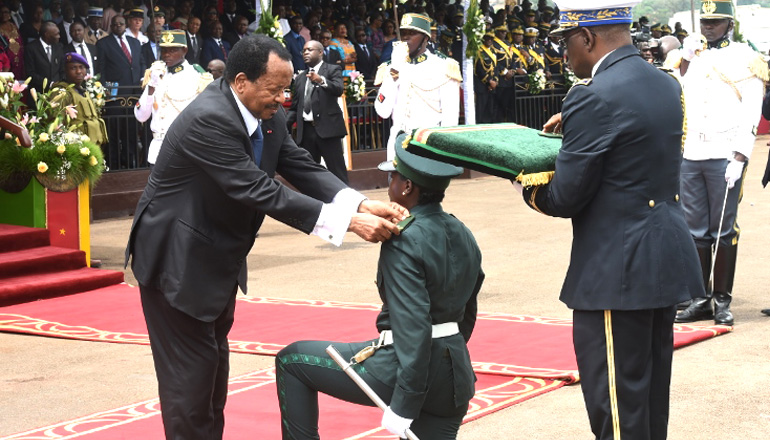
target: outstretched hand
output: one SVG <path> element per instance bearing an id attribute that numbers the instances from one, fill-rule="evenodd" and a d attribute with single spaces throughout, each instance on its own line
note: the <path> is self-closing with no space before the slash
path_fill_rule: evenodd
<path id="1" fill-rule="evenodd" d="M 543 126 L 543 132 L 548 133 L 562 133 L 562 122 L 561 113 L 557 113 L 550 118 Z"/>
<path id="2" fill-rule="evenodd" d="M 397 226 L 397 223 L 410 214 L 407 209 L 395 203 L 387 204 L 379 201 L 365 200 L 359 206 L 358 212 L 352 216 L 350 225 L 348 230 L 355 233 L 364 240 L 375 243 L 384 241 L 390 239 L 393 234 L 398 235 L 400 231 Z"/>

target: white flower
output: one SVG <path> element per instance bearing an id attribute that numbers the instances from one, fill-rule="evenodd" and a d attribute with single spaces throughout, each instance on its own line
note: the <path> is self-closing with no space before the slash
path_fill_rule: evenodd
<path id="1" fill-rule="evenodd" d="M 43 163 L 42 161 L 38 163 L 37 168 L 37 169 L 39 173 L 44 173 L 48 170 L 48 166 L 44 161 Z"/>
<path id="2" fill-rule="evenodd" d="M 66 148 L 65 145 L 61 144 L 63 145 L 58 145 L 56 151 L 61 155 L 62 155 L 66 152 Z"/>
<path id="3" fill-rule="evenodd" d="M 90 155 L 90 150 L 88 147 L 84 147 L 79 150 L 80 152 L 83 156 L 87 156 Z"/>
<path id="4" fill-rule="evenodd" d="M 46 132 L 42 133 L 41 133 L 38 138 L 39 142 L 46 142 L 49 140 L 49 136 L 48 133 L 44 133 Z"/>
<path id="5" fill-rule="evenodd" d="M 81 135 L 80 139 L 82 142 L 86 142 L 90 141 L 90 137 L 84 134 L 82 135 Z"/>

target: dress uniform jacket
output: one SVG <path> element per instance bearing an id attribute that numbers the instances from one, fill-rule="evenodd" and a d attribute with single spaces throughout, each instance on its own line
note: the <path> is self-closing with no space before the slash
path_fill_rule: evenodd
<path id="1" fill-rule="evenodd" d="M 470 231 L 455 217 L 444 212 L 439 203 L 415 206 L 410 212 L 416 219 L 400 234 L 382 244 L 378 266 L 377 283 L 383 306 L 377 320 L 377 330 L 393 330 L 393 344 L 377 351 L 374 356 L 364 361 L 363 367 L 384 384 L 395 384 L 390 406 L 395 413 L 407 418 L 416 418 L 422 409 L 431 412 L 431 407 L 422 407 L 430 391 L 430 377 L 436 374 L 448 352 L 454 377 L 454 402 L 430 402 L 434 406 L 455 408 L 466 404 L 473 397 L 475 379 L 466 345 L 476 324 L 477 296 L 485 276 L 481 268 L 481 253 Z M 431 340 L 431 324 L 459 322 L 460 334 Z"/>
<path id="2" fill-rule="evenodd" d="M 570 264 L 560 297 L 570 308 L 580 310 L 636 310 L 661 308 L 703 295 L 703 282 L 694 244 L 686 225 L 678 194 L 680 177 L 683 110 L 680 102 L 681 90 L 677 80 L 646 63 L 633 45 L 616 49 L 602 61 L 592 80 L 584 80 L 571 89 L 565 100 L 562 113 L 564 141 L 557 158 L 554 179 L 546 186 L 526 188 L 523 192 L 525 201 L 534 209 L 547 215 L 572 218 L 574 236 Z M 659 91 L 660 100 L 653 100 L 627 84 L 645 84 L 647 88 Z"/>
<path id="3" fill-rule="evenodd" d="M 180 64 L 169 69 L 164 67 L 165 73 L 162 80 L 152 95 L 149 95 L 149 86 L 145 88 L 133 111 L 138 121 L 145 122 L 152 116 L 150 128 L 153 134 L 153 139 L 150 144 L 148 154 L 148 161 L 154 165 L 164 137 L 172 123 L 181 112 L 198 96 L 213 79 L 212 74 L 200 72 L 185 60 Z M 150 68 L 144 75 L 149 79 Z"/>
<path id="4" fill-rule="evenodd" d="M 391 160 L 394 156 L 393 146 L 398 132 L 421 128 L 441 126 L 453 126 L 458 125 L 460 101 L 459 85 L 462 81 L 459 65 L 452 59 L 444 58 L 427 52 L 407 62 L 380 64 L 375 80 L 375 85 L 380 85 L 378 96 L 375 102 L 375 110 L 382 119 L 392 117 L 393 124 L 388 141 L 387 159 Z M 390 67 L 399 69 L 398 81 L 394 80 L 390 74 Z"/>
<path id="5" fill-rule="evenodd" d="M 255 163 L 251 141 L 228 83 L 221 78 L 210 84 L 176 120 L 165 137 L 157 162 L 137 207 L 125 256 L 133 255 L 132 268 L 139 284 L 161 291 L 171 306 L 197 319 L 210 322 L 220 315 L 232 297 L 235 283 L 246 292 L 246 259 L 266 214 L 305 233 L 311 233 L 321 212 L 322 202 L 329 203 L 345 185 L 311 159 L 306 151 L 297 147 L 286 129 L 285 113 L 281 107 L 273 118 L 260 123 L 265 140 L 259 168 Z M 305 194 L 300 194 L 274 180 L 276 172 Z"/>

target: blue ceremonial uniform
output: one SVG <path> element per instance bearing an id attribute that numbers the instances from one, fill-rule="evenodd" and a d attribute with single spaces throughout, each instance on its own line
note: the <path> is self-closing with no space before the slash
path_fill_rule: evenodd
<path id="1" fill-rule="evenodd" d="M 545 215 L 572 218 L 574 236 L 570 264 L 560 297 L 574 312 L 574 342 L 586 405 L 596 439 L 624 438 L 641 439 L 662 439 L 666 437 L 675 304 L 704 294 L 695 246 L 687 227 L 678 194 L 682 154 L 683 114 L 680 85 L 675 79 L 646 63 L 633 45 L 625 45 L 608 54 L 598 67 L 592 80 L 582 81 L 568 93 L 563 106 L 563 146 L 557 157 L 554 179 L 546 186 L 525 188 L 522 193 L 527 204 Z M 644 84 L 643 88 L 629 87 L 629 84 Z"/>

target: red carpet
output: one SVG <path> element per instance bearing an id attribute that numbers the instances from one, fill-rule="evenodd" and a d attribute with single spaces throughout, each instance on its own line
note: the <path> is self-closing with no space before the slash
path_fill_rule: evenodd
<path id="1" fill-rule="evenodd" d="M 376 337 L 374 322 L 379 306 L 371 304 L 256 298 L 238 296 L 235 324 L 230 334 L 231 351 L 258 354 L 274 354 L 288 343 L 302 339 L 352 341 Z M 0 308 L 0 331 L 95 341 L 148 344 L 137 287 L 121 284 L 76 295 Z M 577 381 L 577 368 L 572 344 L 571 320 L 479 312 L 479 318 L 469 345 L 476 372 Z M 675 325 L 675 345 L 679 347 L 728 332 L 732 328 L 721 326 Z"/>
<path id="2" fill-rule="evenodd" d="M 147 439 L 160 439 L 163 435 L 158 399 L 154 399 L 5 437 L 1 440 L 55 440 L 81 438 L 92 440 Z M 226 421 L 224 437 L 229 440 L 254 439 L 280 439 L 280 424 L 273 369 L 271 368 L 230 379 L 230 389 L 226 410 Z M 537 379 L 481 374 L 476 385 L 477 391 L 465 420 L 467 422 L 563 386 L 565 382 Z M 321 438 L 334 440 L 341 439 L 396 439 L 379 428 L 381 413 L 379 409 L 354 405 L 321 394 L 319 427 Z"/>
<path id="3" fill-rule="evenodd" d="M 123 282 L 123 273 L 118 271 L 100 270 L 87 267 L 83 251 L 50 246 L 49 230 L 0 224 L 0 306 L 77 293 L 117 284 Z"/>

